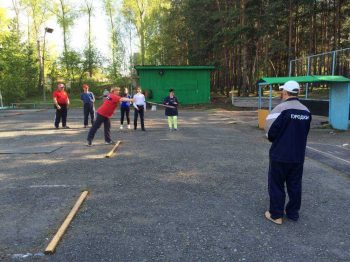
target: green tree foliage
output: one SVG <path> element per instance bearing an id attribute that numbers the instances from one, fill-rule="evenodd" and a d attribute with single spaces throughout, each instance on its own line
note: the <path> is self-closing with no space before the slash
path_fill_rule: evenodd
<path id="1" fill-rule="evenodd" d="M 213 91 L 228 95 L 232 88 L 238 89 L 238 95 L 247 95 L 256 91 L 255 83 L 262 76 L 284 76 L 288 74 L 289 59 L 333 50 L 349 46 L 349 2 L 338 0 L 331 1 L 325 0 L 219 0 L 172 0 L 169 8 L 163 11 L 161 17 L 157 12 L 153 12 L 155 21 L 159 21 L 153 32 L 153 36 L 150 42 L 155 44 L 146 45 L 146 54 L 152 49 L 152 58 L 150 62 L 159 61 L 163 64 L 182 65 L 205 65 L 212 64 L 217 66 L 217 70 L 213 73 L 212 82 Z M 330 73 L 326 65 L 329 61 L 315 61 L 313 70 L 314 74 Z M 293 73 L 300 75 L 305 74 L 305 64 L 297 66 Z M 349 62 L 344 61 L 344 67 L 349 68 Z M 160 4 L 157 10 L 161 9 Z"/>
<path id="2" fill-rule="evenodd" d="M 72 56 L 72 51 L 74 54 L 74 51 L 70 50 L 69 43 L 69 33 L 71 28 L 74 24 L 75 19 L 78 17 L 78 10 L 72 4 L 69 0 L 56 0 L 52 2 L 47 2 L 48 8 L 57 18 L 57 22 L 62 29 L 63 33 L 63 42 L 64 46 L 63 59 L 62 61 L 65 66 L 65 70 L 64 74 L 65 78 L 74 81 L 74 71 L 73 64 L 76 62 L 69 60 L 75 56 Z"/>
<path id="3" fill-rule="evenodd" d="M 44 46 L 43 39 L 44 32 L 42 26 L 50 17 L 49 13 L 47 9 L 46 2 L 45 0 L 21 0 L 20 2 L 24 9 L 27 16 L 28 21 L 27 28 L 28 33 L 27 40 L 27 44 L 31 46 L 37 58 L 36 62 L 40 69 L 39 72 L 39 76 L 37 80 L 37 88 L 39 92 L 42 91 L 43 86 L 42 85 L 44 76 L 45 76 L 43 60 Z"/>
<path id="4" fill-rule="evenodd" d="M 88 17 L 88 34 L 87 40 L 88 38 L 87 46 L 84 52 L 88 69 L 90 79 L 93 75 L 93 71 L 97 68 L 98 64 L 98 61 L 93 58 L 95 58 L 98 51 L 94 48 L 93 37 L 92 33 L 91 20 L 92 16 L 93 18 L 93 13 L 95 10 L 95 8 L 92 0 L 85 0 L 85 4 L 82 9 L 82 10 Z"/>
<path id="5" fill-rule="evenodd" d="M 212 75 L 212 91 L 228 96 L 231 89 L 236 89 L 239 95 L 247 95 L 256 92 L 256 81 L 263 76 L 283 76 L 288 74 L 289 60 L 305 56 L 348 47 L 350 43 L 350 2 L 341 0 L 148 0 L 104 0 L 99 2 L 90 0 L 10 0 L 9 4 L 14 16 L 12 20 L 7 18 L 5 10 L 0 8 L 0 91 L 8 103 L 42 91 L 42 83 L 45 75 L 50 75 L 52 86 L 59 78 L 78 86 L 83 82 L 105 77 L 106 70 L 110 81 L 117 84 L 121 79 L 121 67 L 125 54 L 125 47 L 122 41 L 132 43 L 135 39 L 126 40 L 121 32 L 131 32 L 131 28 L 136 30 L 139 42 L 139 50 L 130 55 L 130 64 L 199 65 L 215 65 L 217 69 Z M 103 59 L 94 43 L 94 33 L 91 29 L 91 21 L 98 7 L 98 3 L 102 3 L 110 31 L 110 55 Z M 58 59 L 53 58 L 53 52 L 47 47 L 45 73 L 43 69 L 43 40 L 45 23 L 53 15 L 63 32 L 62 40 L 64 49 L 62 54 L 57 54 Z M 72 50 L 69 40 L 72 28 L 76 23 L 79 16 L 87 16 L 89 28 L 86 39 L 81 39 L 85 50 Z M 310 74 L 331 74 L 332 56 L 312 60 Z M 337 58 L 336 73 L 349 76 L 350 68 L 349 52 Z M 305 75 L 307 68 L 303 60 L 293 66 L 292 75 Z M 127 29 L 122 30 L 122 15 L 125 20 Z"/>
<path id="6" fill-rule="evenodd" d="M 106 15 L 108 19 L 109 28 L 110 34 L 110 39 L 111 57 L 108 62 L 108 75 L 111 81 L 115 83 L 121 78 L 120 70 L 123 58 L 124 49 L 121 41 L 120 32 L 119 28 L 120 24 L 117 13 L 117 5 L 116 1 L 112 0 L 104 0 L 104 7 Z"/>
<path id="7" fill-rule="evenodd" d="M 167 0 L 123 0 L 122 12 L 125 18 L 132 23 L 135 27 L 140 40 L 141 62 L 142 66 L 143 65 L 149 62 L 146 60 L 147 56 L 150 57 L 152 56 L 146 53 L 148 52 L 147 47 L 151 39 L 159 34 L 157 24 L 155 20 L 158 18 L 159 12 L 159 8 L 161 8 Z"/>
<path id="8" fill-rule="evenodd" d="M 35 52 L 31 46 L 23 44 L 19 37 L 17 23 L 16 19 L 12 21 L 6 18 L 6 13 L 4 9 L 0 9 L 0 85 L 0 89 L 5 103 L 7 103 L 18 101 L 26 96 L 31 96 L 37 93 L 36 84 L 39 71 L 36 61 Z"/>

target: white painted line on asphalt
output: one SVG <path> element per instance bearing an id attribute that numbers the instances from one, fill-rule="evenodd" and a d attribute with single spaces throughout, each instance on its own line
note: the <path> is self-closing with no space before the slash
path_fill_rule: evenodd
<path id="1" fill-rule="evenodd" d="M 31 188 L 52 188 L 65 187 L 63 188 L 72 187 L 81 187 L 81 185 L 32 185 L 28 187 Z"/>
<path id="2" fill-rule="evenodd" d="M 21 260 L 32 257 L 41 257 L 45 256 L 45 254 L 41 252 L 37 252 L 39 253 L 34 253 L 18 254 L 14 254 L 10 257 L 13 259 L 16 259 Z"/>
<path id="3" fill-rule="evenodd" d="M 341 145 L 336 145 L 336 146 L 345 150 L 350 150 L 350 148 L 345 147 L 347 146 Z M 347 145 L 346 143 L 345 145 Z"/>
<path id="4" fill-rule="evenodd" d="M 331 144 L 321 143 L 311 142 L 307 144 L 312 145 L 317 145 L 326 146 L 330 146 L 335 147 L 333 146 L 347 150 L 350 150 L 350 148 L 347 148 L 348 145 L 350 145 L 346 143 L 342 145 L 337 145 Z"/>
<path id="5" fill-rule="evenodd" d="M 326 152 L 321 151 L 316 149 L 309 146 L 306 147 L 317 152 L 321 154 L 323 154 L 335 159 L 343 161 L 347 163 L 348 164 L 350 164 L 350 161 L 348 161 L 339 157 L 337 157 L 333 155 Z"/>

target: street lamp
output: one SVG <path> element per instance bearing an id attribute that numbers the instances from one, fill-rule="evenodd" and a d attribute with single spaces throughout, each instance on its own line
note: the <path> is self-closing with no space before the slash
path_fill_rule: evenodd
<path id="1" fill-rule="evenodd" d="M 0 88 L 0 108 L 1 108 L 5 107 L 3 105 L 3 98 L 1 92 L 1 86 Z M 1 72 L 3 69 L 1 65 L 0 66 L 0 78 L 1 76 Z M 2 51 L 3 47 L 1 43 L 0 44 L 0 51 Z"/>
<path id="2" fill-rule="evenodd" d="M 46 100 L 45 83 L 44 66 L 45 68 L 45 43 L 46 43 L 45 41 L 46 33 L 51 33 L 55 30 L 51 29 L 53 28 L 45 27 L 44 37 L 43 46 L 42 63 L 42 80 L 43 94 L 43 98 L 45 102 Z"/>

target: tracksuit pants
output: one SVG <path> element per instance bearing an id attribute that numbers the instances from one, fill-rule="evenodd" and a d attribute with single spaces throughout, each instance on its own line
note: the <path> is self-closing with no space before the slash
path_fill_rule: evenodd
<path id="1" fill-rule="evenodd" d="M 129 126 L 130 122 L 130 117 L 129 115 L 130 111 L 130 107 L 128 106 L 126 107 L 122 107 L 120 108 L 121 114 L 121 125 L 123 125 L 124 119 L 124 115 L 126 115 L 127 123 Z"/>
<path id="2" fill-rule="evenodd" d="M 88 124 L 88 120 L 90 114 L 91 121 L 91 125 L 93 125 L 94 124 L 95 112 L 93 103 L 84 103 L 84 126 L 87 126 Z"/>
<path id="3" fill-rule="evenodd" d="M 58 105 L 62 108 L 59 109 L 58 110 L 56 106 L 56 111 L 54 123 L 54 124 L 57 129 L 62 118 L 62 126 L 64 127 L 66 126 L 67 116 L 67 105 L 65 104 L 60 104 Z"/>
<path id="4" fill-rule="evenodd" d="M 293 220 L 298 220 L 299 216 L 299 212 L 301 204 L 302 186 L 303 163 L 286 163 L 274 161 L 270 159 L 269 171 L 268 176 L 268 189 L 270 200 L 270 206 L 269 211 L 273 219 L 282 218 L 285 210 L 287 217 Z M 285 184 L 286 184 L 289 201 L 285 208 L 285 200 L 286 196 L 285 191 Z"/>
<path id="5" fill-rule="evenodd" d="M 142 105 L 137 107 L 140 109 L 138 111 L 135 107 L 134 114 L 134 127 L 135 131 L 137 129 L 137 125 L 138 115 L 140 115 L 141 125 L 141 129 L 144 130 L 145 130 L 144 123 L 144 106 Z"/>
<path id="6" fill-rule="evenodd" d="M 92 127 L 90 128 L 87 139 L 88 141 L 92 141 L 98 129 L 101 127 L 102 123 L 104 124 L 104 137 L 106 142 L 110 142 L 111 140 L 111 134 L 110 130 L 111 126 L 110 119 L 101 115 L 97 113 L 97 116 L 95 121 Z"/>
<path id="7" fill-rule="evenodd" d="M 168 116 L 168 123 L 169 129 L 173 129 L 171 128 L 177 129 L 177 117 L 176 115 L 174 116 Z"/>

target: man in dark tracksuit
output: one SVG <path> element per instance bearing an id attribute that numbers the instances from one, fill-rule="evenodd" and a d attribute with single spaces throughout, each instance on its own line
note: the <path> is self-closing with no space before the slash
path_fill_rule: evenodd
<path id="1" fill-rule="evenodd" d="M 88 118 L 90 114 L 91 121 L 91 125 L 95 124 L 94 123 L 95 115 L 95 110 L 94 106 L 95 98 L 93 93 L 89 91 L 89 86 L 85 84 L 81 87 L 83 87 L 83 93 L 81 93 L 81 100 L 83 101 L 84 109 L 83 107 L 84 113 L 84 127 L 86 128 L 88 125 Z"/>
<path id="2" fill-rule="evenodd" d="M 300 90 L 299 84 L 294 81 L 288 81 L 281 88 L 283 102 L 274 108 L 267 117 L 265 128 L 269 140 L 272 144 L 269 153 L 270 163 L 268 177 L 268 189 L 270 200 L 270 210 L 265 212 L 265 217 L 269 220 L 277 224 L 282 224 L 282 219 L 285 214 L 290 219 L 297 221 L 299 217 L 299 212 L 301 204 L 303 166 L 304 162 L 307 138 L 310 129 L 311 117 L 310 111 L 303 105 L 299 101 L 297 97 Z M 289 200 L 285 208 L 285 195 L 284 185 L 286 183 Z"/>
<path id="3" fill-rule="evenodd" d="M 65 128 L 70 128 L 66 125 L 67 119 L 67 113 L 70 102 L 67 92 L 64 89 L 65 87 L 63 83 L 59 83 L 55 92 L 54 90 L 53 97 L 54 106 L 56 110 L 56 111 L 54 123 L 55 128 L 57 129 L 59 128 L 59 124 L 62 118 L 62 127 Z"/>

